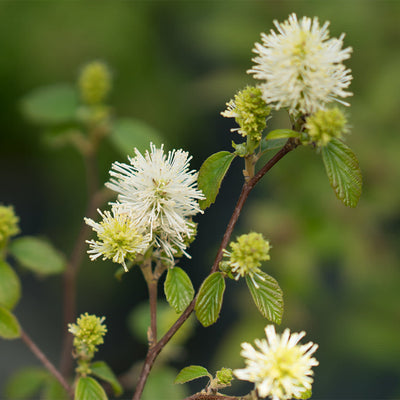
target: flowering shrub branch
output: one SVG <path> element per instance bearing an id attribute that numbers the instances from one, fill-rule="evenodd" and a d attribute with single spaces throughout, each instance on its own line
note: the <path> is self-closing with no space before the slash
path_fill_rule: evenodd
<path id="1" fill-rule="evenodd" d="M 329 39 L 328 22 L 320 26 L 317 18 L 302 17 L 299 21 L 293 13 L 286 22 L 274 22 L 277 31 L 261 35 L 262 43 L 256 43 L 254 65 L 249 71 L 259 82 L 238 92 L 221 115 L 234 119 L 238 126 L 230 130 L 245 139 L 240 143 L 232 142 L 233 151 L 221 151 L 206 158 L 199 172 L 190 169 L 191 156 L 181 149 L 167 152 L 145 134 L 151 148 L 145 152 L 129 147 L 129 163 L 114 162 L 110 170 L 110 179 L 105 186 L 118 196 L 107 211 L 99 209 L 110 194 L 100 190 L 96 165 L 98 145 L 107 137 L 118 147 L 125 140 L 121 132 L 137 133 L 133 122 L 114 121 L 105 102 L 112 85 L 109 69 L 101 62 L 89 63 L 82 71 L 78 81 L 80 103 L 74 90 L 53 88 L 35 95 L 28 102 L 31 112 L 39 98 L 39 103 L 71 96 L 77 105 L 73 113 L 74 129 L 65 128 L 60 142 L 72 144 L 82 154 L 86 169 L 89 201 L 86 216 L 68 263 L 49 243 L 33 238 L 10 239 L 19 232 L 18 219 L 11 208 L 0 206 L 0 273 L 5 277 L 5 284 L 0 281 L 0 336 L 6 339 L 21 338 L 61 385 L 65 395 L 80 400 L 91 398 L 104 400 L 109 397 L 99 381 L 108 383 L 117 397 L 123 392 L 122 385 L 105 361 L 93 361 L 107 331 L 103 318 L 83 313 L 75 322 L 77 275 L 87 243 L 89 260 L 110 260 L 120 266 L 116 274 L 120 276 L 138 265 L 147 285 L 149 296 L 147 341 L 148 350 L 135 386 L 133 400 L 141 400 L 147 379 L 162 349 L 164 357 L 171 355 L 165 347 L 186 330 L 183 326 L 193 312 L 204 328 L 214 324 L 219 318 L 228 279 L 245 281 L 257 309 L 270 323 L 281 324 L 284 308 L 282 290 L 277 281 L 263 270 L 263 263 L 270 260 L 270 242 L 257 232 L 244 234 L 231 241 L 235 226 L 250 193 L 264 175 L 286 155 L 299 146 L 307 146 L 321 155 L 331 185 L 339 199 L 347 206 L 355 207 L 361 194 L 362 177 L 356 156 L 342 140 L 343 134 L 348 133 L 347 119 L 338 107 L 328 107 L 334 101 L 349 107 L 342 99 L 352 95 L 347 89 L 352 79 L 351 72 L 341 63 L 350 57 L 352 48 L 342 49 L 344 36 Z M 318 346 L 313 343 L 299 344 L 306 332 L 292 333 L 287 329 L 280 335 L 272 324 L 265 327 L 266 339 L 255 340 L 256 347 L 243 342 L 241 356 L 245 359 L 246 368 L 238 369 L 223 368 L 214 375 L 201 366 L 191 365 L 181 370 L 175 380 L 178 385 L 200 378 L 208 378 L 204 390 L 185 399 L 240 399 L 253 400 L 269 397 L 273 400 L 306 399 L 310 397 L 313 380 L 313 368 L 319 364 L 313 356 Z M 64 338 L 59 372 L 21 328 L 12 311 L 20 296 L 20 282 L 12 267 L 5 261 L 9 245 L 11 254 L 20 265 L 36 273 L 47 274 L 64 273 L 64 324 L 69 327 Z M 193 219 L 213 204 L 217 198 L 223 179 L 235 158 L 242 159 L 244 164 L 242 189 L 223 236 L 212 267 L 196 293 L 189 275 L 177 265 L 181 257 L 191 258 L 188 248 L 197 235 L 197 224 Z M 265 133 L 272 112 L 281 109 L 288 111 L 292 129 L 278 129 Z M 219 391 L 232 385 L 234 377 L 254 383 L 254 390 L 243 396 L 226 396 Z M 166 325 L 162 318 L 167 314 L 158 299 L 158 284 L 165 271 L 164 294 L 173 316 Z M 259 170 L 257 164 L 270 150 L 278 150 Z M 71 377 L 73 358 L 77 363 L 73 387 L 67 383 Z M 49 385 L 40 373 L 38 386 Z M 88 240 L 91 228 L 97 237 Z M 96 222 L 96 209 L 102 219 Z"/>

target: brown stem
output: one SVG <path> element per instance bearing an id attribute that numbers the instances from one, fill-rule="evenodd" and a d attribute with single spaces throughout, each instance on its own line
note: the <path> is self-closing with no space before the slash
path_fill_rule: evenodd
<path id="1" fill-rule="evenodd" d="M 147 259 L 141 266 L 141 269 L 148 286 L 150 307 L 150 320 L 151 318 L 150 326 L 150 330 L 148 333 L 149 347 L 152 348 L 157 342 L 157 287 L 158 279 L 156 279 L 152 271 L 151 264 L 151 259 Z"/>
<path id="2" fill-rule="evenodd" d="M 46 356 L 32 340 L 27 334 L 26 332 L 21 329 L 21 339 L 33 353 L 41 362 L 47 369 L 60 383 L 66 391 L 71 399 L 74 395 L 73 390 L 61 374 L 54 365 L 50 362 Z"/>
<path id="3" fill-rule="evenodd" d="M 76 284 L 78 271 L 83 259 L 86 245 L 85 241 L 88 237 L 91 230 L 89 226 L 83 222 L 64 274 L 63 309 L 63 324 L 64 334 L 61 354 L 60 369 L 65 378 L 71 373 L 73 363 L 72 354 L 73 337 L 67 330 L 68 324 L 74 322 L 76 318 Z M 89 201 L 85 215 L 89 218 L 95 218 L 97 208 L 100 206 L 104 198 L 104 193 L 98 190 L 98 176 L 95 155 L 94 153 L 86 153 L 84 157 L 88 188 L 88 195 Z"/>
<path id="4" fill-rule="evenodd" d="M 184 400 L 241 400 L 242 398 L 243 397 L 230 396 L 218 394 L 197 393 L 185 398 Z"/>
<path id="5" fill-rule="evenodd" d="M 227 227 L 213 265 L 209 275 L 217 271 L 223 255 L 223 251 L 226 247 L 229 241 L 234 228 L 245 202 L 250 192 L 265 174 L 283 157 L 298 146 L 298 142 L 291 137 L 287 142 L 258 172 L 255 176 L 243 185 L 242 190 L 237 203 Z M 140 400 L 141 395 L 148 376 L 156 358 L 163 348 L 169 341 L 176 332 L 187 319 L 193 311 L 196 302 L 197 294 L 195 297 L 178 319 L 161 339 L 151 348 L 149 348 L 132 400 Z"/>

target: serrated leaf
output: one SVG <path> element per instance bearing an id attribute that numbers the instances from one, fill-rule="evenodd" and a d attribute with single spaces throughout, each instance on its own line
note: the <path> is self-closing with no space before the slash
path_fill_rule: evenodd
<path id="1" fill-rule="evenodd" d="M 347 206 L 352 207 L 356 206 L 361 195 L 362 189 L 362 175 L 357 158 L 351 149 L 341 141 L 337 139 L 332 139 L 328 144 L 328 145 L 322 148 L 322 157 L 330 183 L 335 192 L 337 197 Z"/>
<path id="2" fill-rule="evenodd" d="M 204 327 L 212 325 L 218 318 L 222 306 L 223 296 L 225 289 L 225 281 L 223 275 L 219 272 L 215 272 L 205 279 L 201 287 L 198 296 L 195 307 L 195 312 L 198 319 Z"/>
<path id="3" fill-rule="evenodd" d="M 0 305 L 10 310 L 12 310 L 19 300 L 21 296 L 21 286 L 20 281 L 17 275 L 13 269 L 4 261 L 0 261 Z"/>
<path id="4" fill-rule="evenodd" d="M 77 91 L 73 86 L 64 84 L 60 84 L 39 88 L 33 91 L 23 98 L 21 105 L 22 113 L 28 118 L 35 122 L 43 124 L 58 124 L 72 121 L 76 118 L 79 105 L 79 101 Z"/>
<path id="5" fill-rule="evenodd" d="M 15 400 L 32 399 L 38 393 L 40 389 L 45 383 L 49 377 L 49 373 L 42 368 L 34 367 L 29 367 L 21 370 L 14 374 L 9 380 L 6 385 L 5 390 L 5 395 L 7 399 L 11 400 Z"/>
<path id="6" fill-rule="evenodd" d="M 246 282 L 255 303 L 262 315 L 269 320 L 277 324 L 281 323 L 284 308 L 283 293 L 276 280 L 270 276 L 261 271 L 251 277 L 246 275 Z"/>
<path id="7" fill-rule="evenodd" d="M 115 146 L 124 156 L 129 155 L 134 155 L 135 146 L 141 153 L 143 153 L 150 148 L 150 141 L 159 148 L 163 142 L 161 135 L 152 127 L 143 121 L 135 119 L 125 118 L 116 121 L 111 128 L 111 132 L 110 139 Z"/>
<path id="8" fill-rule="evenodd" d="M 103 361 L 98 361 L 91 364 L 90 368 L 93 375 L 107 382 L 111 385 L 116 396 L 120 396 L 123 392 L 123 389 L 117 378 L 109 366 Z"/>
<path id="9" fill-rule="evenodd" d="M 10 252 L 22 266 L 36 273 L 43 275 L 57 274 L 64 271 L 66 263 L 65 259 L 62 254 L 55 249 L 48 241 L 34 237 L 22 237 L 11 242 L 10 248 Z"/>
<path id="10" fill-rule="evenodd" d="M 301 137 L 301 133 L 288 129 L 277 129 L 268 133 L 266 137 L 266 140 L 282 139 L 286 139 L 296 137 Z"/>
<path id="11" fill-rule="evenodd" d="M 0 306 L 0 337 L 4 339 L 15 339 L 20 337 L 20 327 L 18 322 L 16 318 L 10 311 L 5 308 Z"/>
<path id="12" fill-rule="evenodd" d="M 198 179 L 198 187 L 203 193 L 206 199 L 199 201 L 199 205 L 203 210 L 213 204 L 219 191 L 222 181 L 232 162 L 236 155 L 227 151 L 222 151 L 212 155 L 205 160 L 200 169 Z"/>
<path id="13" fill-rule="evenodd" d="M 193 365 L 186 367 L 181 370 L 175 379 L 174 383 L 177 384 L 182 384 L 190 381 L 196 379 L 207 376 L 208 376 L 209 378 L 210 374 L 207 369 L 201 366 L 197 365 Z"/>
<path id="14" fill-rule="evenodd" d="M 107 400 L 107 396 L 104 390 L 100 384 L 94 379 L 90 377 L 80 377 L 76 386 L 74 400 Z"/>
<path id="15" fill-rule="evenodd" d="M 175 267 L 168 270 L 166 279 L 164 285 L 164 289 L 167 300 L 170 305 L 177 313 L 181 313 L 188 306 L 192 300 L 195 292 L 191 281 L 189 277 L 184 270 L 178 267 Z"/>

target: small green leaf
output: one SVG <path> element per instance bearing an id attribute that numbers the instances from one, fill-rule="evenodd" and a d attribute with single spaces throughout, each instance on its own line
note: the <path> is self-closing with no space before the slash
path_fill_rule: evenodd
<path id="1" fill-rule="evenodd" d="M 288 129 L 279 129 L 271 131 L 267 134 L 266 139 L 266 140 L 283 139 L 291 138 L 296 137 L 301 137 L 301 133 Z"/>
<path id="2" fill-rule="evenodd" d="M 322 157 L 330 183 L 335 192 L 337 197 L 347 206 L 351 207 L 355 207 L 357 204 L 361 195 L 362 187 L 362 176 L 358 161 L 355 155 L 350 148 L 341 141 L 337 139 L 332 139 L 328 144 L 328 145 L 322 148 Z"/>
<path id="3" fill-rule="evenodd" d="M 110 138 L 112 142 L 122 155 L 134 155 L 134 148 L 136 147 L 140 152 L 144 153 L 144 151 L 150 149 L 150 141 L 159 148 L 163 142 L 161 135 L 152 127 L 144 122 L 136 119 L 124 118 L 125 119 L 120 119 L 115 122 L 111 130 Z"/>
<path id="4" fill-rule="evenodd" d="M 7 399 L 12 400 L 17 400 L 30 399 L 35 398 L 35 396 L 48 379 L 50 374 L 42 368 L 34 367 L 29 367 L 21 370 L 14 374 L 7 383 L 5 390 L 5 395 Z"/>
<path id="5" fill-rule="evenodd" d="M 284 306 L 283 299 L 283 293 L 276 280 L 270 276 L 261 271 L 251 277 L 246 276 L 246 282 L 255 303 L 262 315 L 269 320 L 280 325 L 282 318 Z"/>
<path id="6" fill-rule="evenodd" d="M 198 296 L 195 307 L 196 316 L 203 326 L 206 327 L 215 323 L 218 318 L 222 306 L 223 296 L 225 289 L 225 281 L 223 275 L 219 272 L 215 272 L 206 278 L 201 287 Z"/>
<path id="7" fill-rule="evenodd" d="M 0 260 L 0 305 L 10 310 L 12 310 L 21 297 L 21 288 L 20 281 L 17 275 L 11 267 L 5 262 Z"/>
<path id="8" fill-rule="evenodd" d="M 198 179 L 198 187 L 203 193 L 206 199 L 199 201 L 200 206 L 203 210 L 213 204 L 219 191 L 221 183 L 232 162 L 236 155 L 227 151 L 222 151 L 212 155 L 205 160 L 200 169 Z"/>
<path id="9" fill-rule="evenodd" d="M 98 361 L 91 364 L 90 369 L 92 370 L 92 374 L 97 377 L 107 382 L 111 385 L 116 396 L 120 396 L 123 392 L 122 386 L 120 384 L 117 378 L 109 366 L 105 362 L 101 361 Z"/>
<path id="10" fill-rule="evenodd" d="M 13 255 L 22 266 L 36 273 L 44 275 L 57 274 L 63 272 L 65 268 L 66 262 L 63 255 L 56 250 L 51 244 L 44 240 L 34 237 L 22 237 L 11 242 L 10 249 L 11 254 Z"/>
<path id="11" fill-rule="evenodd" d="M 50 375 L 47 381 L 41 394 L 40 400 L 69 400 L 70 398 L 68 394 L 64 388 L 59 382 L 57 379 Z"/>
<path id="12" fill-rule="evenodd" d="M 60 84 L 37 89 L 28 94 L 22 101 L 21 106 L 23 114 L 28 118 L 35 122 L 43 124 L 55 124 L 69 122 L 76 119 L 79 101 L 77 92 L 73 86 L 64 84 Z"/>
<path id="13" fill-rule="evenodd" d="M 10 311 L 5 308 L 0 306 L 0 337 L 7 339 L 15 339 L 20 337 L 20 327 L 18 322 L 16 318 Z"/>
<path id="14" fill-rule="evenodd" d="M 193 298 L 195 292 L 191 281 L 189 277 L 184 270 L 178 267 L 175 267 L 168 270 L 166 279 L 164 285 L 164 289 L 167 300 L 171 307 L 178 313 L 180 313 L 189 305 Z"/>
<path id="15" fill-rule="evenodd" d="M 197 365 L 192 365 L 187 367 L 186 367 L 181 370 L 175 379 L 174 383 L 177 384 L 182 384 L 190 381 L 196 379 L 207 376 L 210 377 L 210 374 L 207 369 L 201 366 Z"/>
<path id="16" fill-rule="evenodd" d="M 102 387 L 97 381 L 90 377 L 80 377 L 76 386 L 75 392 L 75 396 L 74 400 L 108 400 L 107 395 Z"/>
<path id="17" fill-rule="evenodd" d="M 264 138 L 261 142 L 261 153 L 263 154 L 269 151 L 274 150 L 280 149 L 286 144 L 287 140 L 288 139 L 273 139 L 269 140 L 266 138 Z"/>

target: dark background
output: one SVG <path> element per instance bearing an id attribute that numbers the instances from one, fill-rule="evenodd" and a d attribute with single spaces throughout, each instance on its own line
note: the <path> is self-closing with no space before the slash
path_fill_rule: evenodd
<path id="1" fill-rule="evenodd" d="M 337 36 L 346 31 L 345 46 L 352 46 L 355 52 L 347 64 L 353 71 L 351 108 L 346 111 L 353 131 L 346 141 L 358 156 L 364 177 L 363 194 L 357 209 L 347 209 L 338 201 L 329 185 L 320 157 L 308 148 L 300 148 L 281 161 L 251 195 L 233 236 L 253 230 L 263 233 L 272 243 L 271 260 L 263 268 L 278 280 L 285 294 L 285 313 L 281 327 L 307 331 L 307 338 L 321 345 L 316 355 L 321 365 L 315 369 L 314 399 L 400 399 L 400 297 L 399 293 L 400 169 L 399 155 L 400 65 L 400 3 L 396 1 L 283 1 L 114 1 L 0 1 L 0 88 L 0 203 L 15 205 L 23 234 L 45 236 L 68 255 L 85 214 L 86 192 L 82 159 L 73 148 L 52 149 L 42 140 L 42 128 L 24 119 L 19 106 L 21 99 L 34 88 L 59 82 L 75 82 L 82 65 L 94 59 L 105 60 L 113 72 L 113 90 L 109 101 L 118 116 L 135 117 L 147 122 L 164 136 L 167 148 L 183 148 L 193 155 L 191 166 L 197 169 L 208 155 L 220 150 L 230 150 L 230 141 L 240 139 L 229 132 L 234 122 L 219 116 L 227 100 L 252 80 L 245 72 L 251 67 L 252 48 L 262 31 L 269 32 L 274 18 L 283 21 L 292 12 L 331 21 L 331 36 Z M 78 311 L 105 315 L 109 333 L 99 355 L 120 375 L 145 354 L 145 346 L 130 334 L 126 322 L 129 312 L 148 297 L 144 282 L 138 270 L 133 270 L 120 282 L 114 279 L 115 264 L 86 261 L 79 276 Z M 243 284 L 228 282 L 222 315 L 217 324 L 205 330 L 198 323 L 187 343 L 187 349 L 171 364 L 178 369 L 190 364 L 202 364 L 214 372 L 223 366 L 235 368 L 244 366 L 239 354 L 241 342 L 263 336 L 264 319 L 259 315 Z M 61 277 L 40 279 L 19 269 L 24 295 L 15 312 L 26 330 L 56 363 L 58 358 L 61 334 Z M 237 159 L 224 182 L 216 204 L 198 218 L 200 234 L 190 250 L 193 259 L 180 262 L 198 288 L 209 270 L 242 183 L 240 163 Z M 21 341 L 0 341 L 0 388 L 20 366 L 38 364 Z M 105 141 L 100 151 L 99 166 L 102 181 L 107 181 L 111 161 L 125 159 Z M 274 126 L 285 127 L 287 123 L 284 113 L 277 113 Z"/>

